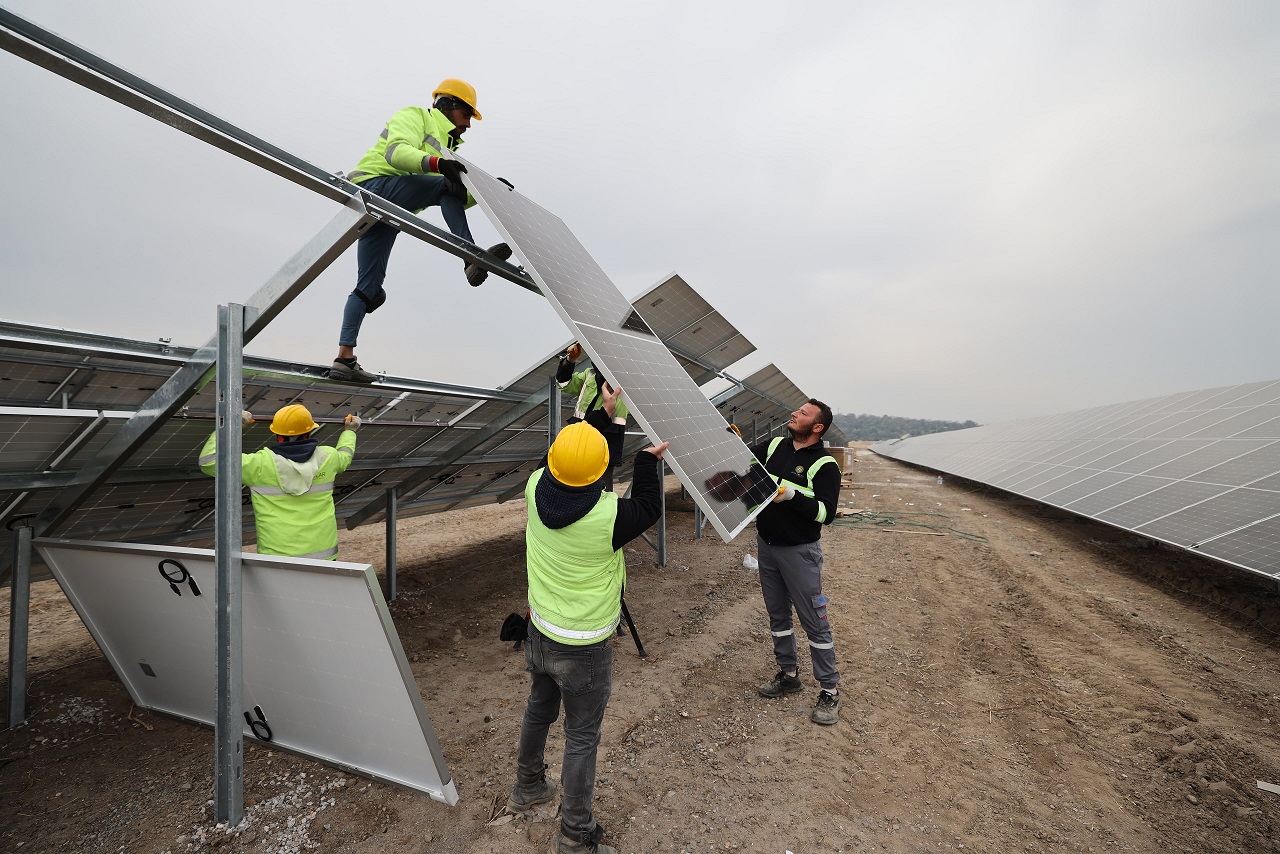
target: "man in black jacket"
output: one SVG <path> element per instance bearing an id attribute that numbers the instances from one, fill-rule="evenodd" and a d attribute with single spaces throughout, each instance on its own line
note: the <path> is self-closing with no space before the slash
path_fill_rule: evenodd
<path id="1" fill-rule="evenodd" d="M 814 676 L 821 689 L 810 720 L 825 725 L 837 724 L 841 702 L 838 689 L 839 677 L 821 577 L 823 557 L 820 540 L 822 526 L 833 521 L 838 501 L 841 475 L 836 460 L 824 451 L 823 435 L 833 419 L 828 405 L 812 398 L 792 414 L 788 424 L 789 438 L 777 438 L 750 448 L 757 459 L 764 460 L 766 470 L 780 480 L 777 496 L 756 518 L 761 587 L 769 618 L 778 673 L 758 690 L 762 696 L 774 698 L 804 690 L 797 673 L 796 643 L 792 617 L 793 607 L 808 638 Z"/>

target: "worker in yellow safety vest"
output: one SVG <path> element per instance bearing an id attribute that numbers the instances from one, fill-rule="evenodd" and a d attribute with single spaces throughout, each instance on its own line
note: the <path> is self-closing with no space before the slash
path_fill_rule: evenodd
<path id="1" fill-rule="evenodd" d="M 277 411 L 270 425 L 275 441 L 258 451 L 242 455 L 242 484 L 249 487 L 256 522 L 258 553 L 320 559 L 335 559 L 338 553 L 337 530 L 333 492 L 335 479 L 352 463 L 361 418 L 353 414 L 346 416 L 336 447 L 319 445 L 313 434 L 319 427 L 306 407 L 300 404 L 291 404 Z M 200 453 L 199 466 L 206 475 L 216 476 L 216 432 L 209 436 Z M 245 426 L 255 423 L 252 414 L 245 409 L 241 417 Z"/>
<path id="2" fill-rule="evenodd" d="M 558 788 L 545 777 L 544 751 L 550 727 L 564 706 L 564 752 L 560 775 L 563 792 L 559 833 L 552 838 L 550 850 L 556 854 L 616 854 L 616 848 L 600 843 L 604 830 L 593 815 L 592 806 L 598 744 L 612 682 L 612 636 L 618 625 L 626 570 L 622 547 L 650 527 L 661 513 L 660 460 L 669 443 L 649 447 L 637 453 L 634 461 L 632 498 L 623 498 L 601 488 L 610 457 L 605 437 L 594 427 L 582 420 L 562 429 L 549 450 L 547 465 L 531 474 L 525 492 L 529 517 L 526 531 L 529 619 L 525 652 L 531 688 L 520 732 L 516 779 L 507 807 L 518 813 L 554 799 Z M 605 407 L 613 415 L 619 391 L 605 393 Z"/>
<path id="3" fill-rule="evenodd" d="M 584 351 L 579 343 L 574 342 L 561 357 L 557 367 L 556 380 L 563 394 L 576 395 L 573 415 L 567 423 L 586 421 L 600 431 L 605 437 L 608 444 L 610 458 L 603 485 L 604 490 L 612 491 L 615 467 L 622 456 L 628 412 L 625 402 L 618 400 L 612 414 L 604 410 L 604 397 L 611 392 L 611 387 L 599 369 L 594 366 L 589 370 L 574 372 L 576 362 L 582 358 Z"/>

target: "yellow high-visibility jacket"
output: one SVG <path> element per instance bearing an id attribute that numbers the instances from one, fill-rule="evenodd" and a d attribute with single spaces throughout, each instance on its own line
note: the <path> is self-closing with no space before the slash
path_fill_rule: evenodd
<path id="1" fill-rule="evenodd" d="M 410 106 L 397 111 L 388 121 L 377 141 L 366 153 L 352 172 L 348 176 L 351 181 L 358 184 L 374 177 L 432 174 L 429 162 L 430 158 L 440 156 L 444 150 L 456 150 L 465 140 L 449 136 L 456 126 L 439 110 Z M 471 207 L 475 200 L 468 194 L 466 206 Z"/>
<path id="2" fill-rule="evenodd" d="M 256 523 L 258 553 L 334 560 L 338 555 L 335 507 L 332 494 L 336 477 L 347 469 L 353 458 L 356 441 L 355 431 L 343 430 L 336 446 L 318 446 L 306 462 L 296 462 L 274 453 L 269 447 L 242 455 L 242 484 L 250 488 Z M 206 475 L 216 476 L 216 431 L 207 440 L 200 454 L 199 466 Z"/>

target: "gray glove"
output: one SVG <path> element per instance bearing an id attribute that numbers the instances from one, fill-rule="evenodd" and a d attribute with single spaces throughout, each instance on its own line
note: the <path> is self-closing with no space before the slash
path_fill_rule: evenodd
<path id="1" fill-rule="evenodd" d="M 358 431 L 362 424 L 360 417 L 354 414 L 350 414 L 345 417 L 343 424 L 344 429 L 354 432 Z"/>
<path id="2" fill-rule="evenodd" d="M 246 427 L 255 423 L 255 419 L 249 410 L 242 410 L 242 424 Z"/>

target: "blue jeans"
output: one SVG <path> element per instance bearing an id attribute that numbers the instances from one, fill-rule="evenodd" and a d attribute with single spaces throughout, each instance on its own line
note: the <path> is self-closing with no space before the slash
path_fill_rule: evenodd
<path id="1" fill-rule="evenodd" d="M 526 665 L 533 681 L 521 729 L 518 757 L 517 786 L 532 787 L 545 772 L 544 752 L 549 728 L 557 719 L 563 701 L 565 742 L 561 773 L 562 802 L 561 811 L 561 830 L 569 839 L 577 839 L 593 830 L 596 823 L 591 809 L 596 771 L 596 759 L 604 713 L 611 693 L 612 671 L 612 635 L 598 643 L 582 646 L 565 645 L 546 637 L 531 622 L 525 648 Z"/>
<path id="2" fill-rule="evenodd" d="M 354 347 L 365 315 L 385 301 L 383 286 L 390 254 L 399 231 L 388 224 L 380 222 L 370 227 L 359 239 L 357 249 L 358 273 L 356 289 L 348 295 L 344 309 L 339 344 Z M 445 193 L 445 184 L 442 175 L 416 175 L 376 177 L 364 181 L 360 186 L 392 203 L 412 211 L 419 211 L 432 206 L 439 206 L 451 234 L 474 243 L 468 224 L 463 200 Z"/>

